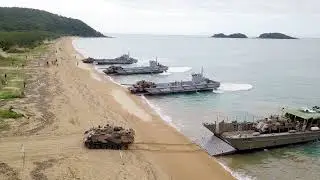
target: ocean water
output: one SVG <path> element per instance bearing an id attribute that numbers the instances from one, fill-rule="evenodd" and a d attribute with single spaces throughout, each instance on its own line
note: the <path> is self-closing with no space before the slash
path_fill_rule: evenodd
<path id="1" fill-rule="evenodd" d="M 195 142 L 199 142 L 204 137 L 211 136 L 211 133 L 202 127 L 202 123 L 229 119 L 252 121 L 258 118 L 279 112 L 282 107 L 296 107 L 320 105 L 320 76 L 318 68 L 320 67 L 320 39 L 280 40 L 236 39 L 214 39 L 201 36 L 165 36 L 143 35 L 113 35 L 117 38 L 108 39 L 102 38 L 82 38 L 74 41 L 74 46 L 85 56 L 99 58 L 113 58 L 129 52 L 131 56 L 139 59 L 138 64 L 128 66 L 136 66 L 147 65 L 149 60 L 157 58 L 159 62 L 169 66 L 168 72 L 156 75 L 143 75 L 112 77 L 117 83 L 130 84 L 142 79 L 160 82 L 187 80 L 191 78 L 190 74 L 194 72 L 200 72 L 203 66 L 205 76 L 222 82 L 220 89 L 214 92 L 183 95 L 173 95 L 158 97 L 146 97 L 147 101 L 166 121 Z M 245 154 L 237 154 L 217 158 L 240 179 L 304 179 L 311 180 L 320 178 L 320 142 L 315 142 L 302 145 L 298 145 L 261 151 Z M 102 65 L 95 68 L 101 72 Z"/>

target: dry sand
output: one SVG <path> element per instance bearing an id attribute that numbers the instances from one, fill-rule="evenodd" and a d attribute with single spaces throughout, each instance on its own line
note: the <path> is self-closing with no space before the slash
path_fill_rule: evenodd
<path id="1" fill-rule="evenodd" d="M 41 66 L 36 62 L 30 64 L 31 74 L 34 78 L 27 86 L 27 97 L 14 105 L 28 113 L 29 119 L 21 120 L 20 125 L 0 137 L 0 179 L 87 179 L 91 180 L 122 179 L 152 180 L 157 179 L 161 180 L 172 179 L 182 180 L 211 179 L 221 180 L 226 179 L 233 179 L 230 173 L 224 170 L 217 161 L 162 120 L 149 106 L 138 97 L 130 94 L 122 87 L 108 80 L 100 74 L 96 74 L 90 66 L 81 63 L 79 56 L 73 47 L 71 38 L 63 38 L 58 40 L 52 45 L 51 50 L 47 57 L 51 61 L 58 60 L 58 66 L 52 65 L 44 68 L 46 59 L 39 59 Z M 130 127 L 136 130 L 136 142 L 128 151 L 106 150 L 89 150 L 83 147 L 82 140 L 83 132 L 90 127 L 106 123 Z"/>

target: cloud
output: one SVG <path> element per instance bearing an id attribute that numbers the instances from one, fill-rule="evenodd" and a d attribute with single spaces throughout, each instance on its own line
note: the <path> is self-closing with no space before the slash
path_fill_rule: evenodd
<path id="1" fill-rule="evenodd" d="M 20 6 L 41 9 L 66 16 L 80 19 L 99 30 L 108 33 L 146 33 L 169 34 L 210 34 L 220 32 L 232 33 L 233 32 L 242 32 L 254 36 L 263 32 L 278 31 L 298 36 L 320 36 L 320 26 L 318 25 L 320 21 L 320 1 L 316 0 L 310 0 L 307 2 L 300 0 L 199 0 L 98 0 L 58 0 L 50 1 L 36 0 L 1 0 L 1 6 Z"/>

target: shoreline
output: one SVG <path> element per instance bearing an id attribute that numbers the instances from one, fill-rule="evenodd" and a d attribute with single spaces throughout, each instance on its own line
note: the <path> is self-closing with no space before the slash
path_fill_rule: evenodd
<path id="1" fill-rule="evenodd" d="M 121 91 L 125 91 L 128 96 L 126 96 L 131 99 L 140 106 L 142 106 L 144 110 L 145 109 L 149 110 L 148 113 L 152 112 L 152 114 L 156 113 L 157 119 L 158 121 L 160 118 L 161 122 L 159 123 L 163 123 L 166 126 L 168 126 L 168 130 L 175 131 L 175 133 L 179 133 L 179 136 L 183 136 L 185 142 L 189 142 L 187 144 L 191 143 L 197 146 L 200 146 L 193 142 L 181 133 L 177 127 L 171 122 L 168 121 L 163 118 L 163 114 L 158 110 L 156 108 L 154 104 L 151 104 L 146 97 L 138 97 L 130 94 L 128 95 L 128 93 L 125 88 L 115 81 L 109 76 L 108 76 L 102 79 L 103 84 L 104 83 L 112 83 L 118 86 Z M 210 160 L 214 161 L 214 163 L 216 163 L 223 168 L 223 170 L 227 172 L 231 176 L 231 180 L 232 179 L 236 177 L 234 173 L 226 166 L 213 157 L 207 154 L 207 152 L 200 147 L 199 147 L 202 152 L 206 153 L 206 154 Z M 94 73 L 99 76 L 105 76 L 104 74 L 100 73 L 95 69 L 93 65 L 89 65 L 85 64 L 85 65 L 91 68 L 92 73 Z M 72 45 L 76 53 L 80 55 L 80 57 L 84 58 L 84 57 L 79 50 L 75 47 L 74 42 L 75 39 L 72 39 Z M 115 96 L 113 97 L 117 100 L 120 100 L 117 102 L 121 104 L 121 103 L 123 99 L 119 99 L 120 95 L 119 97 Z M 80 59 L 76 59 L 81 62 L 79 64 L 83 64 Z M 139 118 L 142 119 L 149 119 L 147 118 Z"/>
<path id="2" fill-rule="evenodd" d="M 33 54 L 32 58 L 28 61 L 28 68 L 31 74 L 27 85 L 26 98 L 18 99 L 11 102 L 18 109 L 26 113 L 28 117 L 15 122 L 10 130 L 2 133 L 7 135 L 0 137 L 0 175 L 8 179 L 21 179 L 25 180 L 42 179 L 64 179 L 68 180 L 81 179 L 87 179 L 102 180 L 107 179 L 154 180 L 159 179 L 163 180 L 170 179 L 184 180 L 189 179 L 217 179 L 221 180 L 236 179 L 224 169 L 214 157 L 210 157 L 207 153 L 160 118 L 158 114 L 139 97 L 131 95 L 122 87 L 114 83 L 101 74 L 96 74 L 93 68 L 82 63 L 79 54 L 74 48 L 72 37 L 65 37 L 56 40 L 50 44 L 45 52 Z M 135 142 L 127 151 L 120 151 L 100 149 L 90 150 L 84 147 L 82 139 L 85 131 L 93 126 L 104 125 L 108 123 L 134 129 L 136 133 Z"/>

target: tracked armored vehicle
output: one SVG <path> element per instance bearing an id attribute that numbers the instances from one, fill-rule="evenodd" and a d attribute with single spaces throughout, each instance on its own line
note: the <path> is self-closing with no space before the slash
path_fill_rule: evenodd
<path id="1" fill-rule="evenodd" d="M 149 66 L 139 67 L 126 68 L 118 66 L 111 66 L 103 71 L 106 74 L 119 75 L 123 75 L 142 74 L 153 74 L 162 73 L 168 70 L 168 67 L 158 63 L 157 61 L 149 61 Z"/>
<path id="2" fill-rule="evenodd" d="M 262 149 L 279 146 L 308 142 L 320 139 L 320 108 L 316 106 L 311 109 L 307 108 L 299 109 L 283 109 L 285 115 L 274 115 L 264 119 L 253 122 L 225 122 L 223 121 L 218 123 L 204 123 L 203 125 L 218 137 L 238 150 L 243 151 L 255 149 Z"/>
<path id="3" fill-rule="evenodd" d="M 194 73 L 196 74 L 192 74 L 192 80 L 190 81 L 179 81 L 167 83 L 155 83 L 147 81 L 141 80 L 143 81 L 139 81 L 135 84 L 131 85 L 128 89 L 131 93 L 135 94 L 154 95 L 161 95 L 179 93 L 190 93 L 206 91 L 211 91 L 215 90 L 220 87 L 220 82 L 212 80 L 209 79 L 203 76 L 203 73 Z"/>
<path id="4" fill-rule="evenodd" d="M 132 64 L 137 62 L 138 60 L 131 57 L 127 54 L 125 54 L 121 56 L 113 59 L 95 59 L 90 57 L 86 59 L 82 60 L 85 63 L 91 63 L 91 64 L 93 63 L 98 65 L 102 65 L 119 64 Z"/>
<path id="5" fill-rule="evenodd" d="M 134 137 L 135 133 L 133 129 L 125 129 L 121 127 L 117 126 L 113 126 L 107 125 L 103 127 L 100 126 L 96 128 L 92 128 L 84 133 L 84 144 L 87 148 L 92 149 L 128 149 L 129 145 L 133 143 L 134 141 Z"/>

